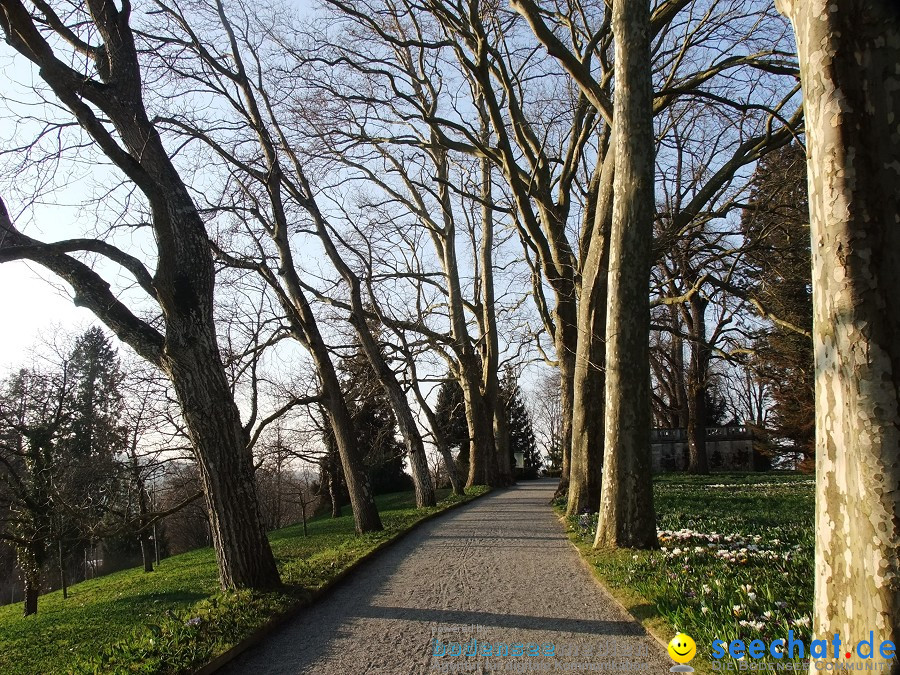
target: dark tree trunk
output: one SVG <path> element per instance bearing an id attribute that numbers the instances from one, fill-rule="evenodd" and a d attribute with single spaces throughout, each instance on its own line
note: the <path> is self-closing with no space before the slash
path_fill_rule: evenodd
<path id="1" fill-rule="evenodd" d="M 567 507 L 567 514 L 571 515 L 599 508 L 604 454 L 604 418 L 607 291 L 608 287 L 609 237 L 612 218 L 612 192 L 615 158 L 608 152 L 605 162 L 597 167 L 588 206 L 591 234 L 582 274 L 582 284 L 578 307 L 579 326 L 574 375 L 571 460 Z"/>
<path id="2" fill-rule="evenodd" d="M 707 394 L 709 350 L 706 340 L 705 314 L 708 301 L 696 293 L 690 300 L 691 324 L 691 360 L 688 378 L 688 422 L 687 429 L 688 451 L 688 472 L 692 474 L 708 474 L 709 470 L 706 444 L 707 410 Z"/>
<path id="3" fill-rule="evenodd" d="M 139 534 L 140 540 L 140 546 L 144 572 L 147 573 L 154 571 L 154 550 L 149 536 L 144 530 Z"/>
<path id="4" fill-rule="evenodd" d="M 57 542 L 58 567 L 59 571 L 61 588 L 64 600 L 68 598 L 68 589 L 63 544 L 62 539 Z"/>
<path id="5" fill-rule="evenodd" d="M 38 613 L 38 599 L 40 594 L 41 580 L 41 570 L 44 560 L 43 541 L 21 547 L 19 551 L 19 566 L 22 572 L 24 603 L 24 616 L 30 616 Z"/>
<path id="6" fill-rule="evenodd" d="M 263 526 L 255 485 L 252 457 L 247 445 L 248 441 L 222 368 L 213 326 L 210 301 L 208 326 L 170 323 L 167 340 L 167 370 L 170 374 L 196 455 L 208 511 L 212 542 L 218 561 L 222 588 L 271 588 L 279 585 L 279 575 Z M 189 304 L 188 297 L 180 297 L 181 309 L 186 310 Z"/>
<path id="7" fill-rule="evenodd" d="M 575 360 L 577 345 L 576 307 L 573 301 L 568 302 L 557 297 L 557 307 L 555 312 L 557 317 L 557 334 L 555 343 L 561 387 L 560 398 L 562 459 L 561 476 L 555 495 L 557 497 L 564 497 L 568 494 L 570 478 L 573 431 Z"/>
<path id="8" fill-rule="evenodd" d="M 24 609 L 23 616 L 29 616 L 37 614 L 38 610 L 38 601 L 40 589 L 39 586 L 39 580 L 26 576 L 24 580 Z"/>
<path id="9" fill-rule="evenodd" d="M 492 416 L 486 407 L 477 382 L 470 382 L 467 378 L 463 378 L 462 386 L 464 395 L 466 417 L 470 439 L 469 468 L 467 487 L 478 485 L 499 486 L 500 482 L 497 461 Z"/>

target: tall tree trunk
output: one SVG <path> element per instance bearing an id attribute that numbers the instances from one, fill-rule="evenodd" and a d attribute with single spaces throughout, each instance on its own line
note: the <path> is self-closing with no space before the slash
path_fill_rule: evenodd
<path id="1" fill-rule="evenodd" d="M 474 382 L 463 376 L 461 381 L 464 397 L 466 416 L 470 440 L 469 465 L 469 472 L 466 486 L 480 485 L 499 486 L 499 472 L 494 438 L 493 419 L 491 411 L 487 409 L 479 385 L 480 379 Z"/>
<path id="2" fill-rule="evenodd" d="M 386 361 L 364 317 L 360 298 L 353 302 L 355 308 L 350 320 L 360 340 L 361 346 L 387 395 L 395 414 L 400 431 L 404 439 L 414 485 L 417 507 L 422 508 L 436 505 L 436 498 L 427 462 L 424 443 L 406 396 L 395 374 Z M 357 292 L 351 294 L 358 296 Z"/>
<path id="3" fill-rule="evenodd" d="M 62 540 L 57 540 L 57 546 L 58 566 L 60 577 L 60 581 L 62 593 L 64 599 L 68 599 L 68 589 L 63 544 Z"/>
<path id="4" fill-rule="evenodd" d="M 318 235 L 329 258 L 349 288 L 350 304 L 350 322 L 359 338 L 362 349 L 370 363 L 390 402 L 405 443 L 415 490 L 417 507 L 421 508 L 436 505 L 436 498 L 428 467 L 423 440 L 405 394 L 395 374 L 386 362 L 367 322 L 367 312 L 363 302 L 361 280 L 346 263 L 335 245 L 330 233 L 328 223 L 312 198 L 306 206 L 307 211 L 312 218 Z M 303 189 L 309 194 L 313 194 L 307 183 Z M 297 167 L 304 183 L 306 179 Z"/>
<path id="5" fill-rule="evenodd" d="M 688 452 L 688 472 L 692 474 L 709 474 L 709 469 L 706 443 L 707 411 L 707 400 L 709 348 L 706 342 L 706 328 L 705 317 L 708 301 L 696 293 L 689 301 L 691 317 L 691 358 L 688 379 L 688 421 L 687 430 Z"/>
<path id="6" fill-rule="evenodd" d="M 141 552 L 143 568 L 145 573 L 154 572 L 154 552 L 150 537 L 146 531 L 142 531 L 139 535 L 139 540 Z"/>
<path id="7" fill-rule="evenodd" d="M 588 209 L 592 232 L 582 271 L 581 291 L 578 306 L 578 339 L 574 372 L 571 457 L 567 509 L 569 515 L 599 508 L 604 454 L 604 401 L 606 345 L 606 323 L 610 229 L 612 221 L 613 181 L 615 170 L 615 156 L 608 151 L 605 159 L 596 169 Z"/>
<path id="8" fill-rule="evenodd" d="M 480 254 L 481 272 L 481 297 L 482 359 L 482 386 L 486 405 L 492 410 L 494 436 L 498 470 L 498 482 L 502 485 L 512 485 L 514 481 L 510 454 L 509 433 L 505 404 L 500 394 L 499 369 L 499 341 L 496 318 L 496 304 L 493 269 L 494 225 L 492 201 L 491 163 L 485 157 L 480 164 L 481 176 L 480 195 L 482 202 L 482 237 Z M 486 111 L 482 111 L 483 142 L 489 143 L 489 135 Z"/>
<path id="9" fill-rule="evenodd" d="M 561 422 L 562 464 L 560 481 L 554 497 L 562 497 L 568 494 L 570 478 L 573 430 L 575 359 L 577 349 L 577 309 L 574 300 L 568 301 L 557 295 L 557 306 L 554 312 L 556 316 L 556 331 L 555 344 L 561 388 L 560 395 L 561 399 L 560 408 Z"/>
<path id="10" fill-rule="evenodd" d="M 479 484 L 498 486 L 504 484 L 501 474 L 494 428 L 494 415 L 498 403 L 497 368 L 497 355 L 489 353 L 479 362 L 468 331 L 456 250 L 456 226 L 449 189 L 449 176 L 446 151 L 436 151 L 433 156 L 439 184 L 438 192 L 441 209 L 442 233 L 433 235 L 435 246 L 440 255 L 447 287 L 447 298 L 454 349 L 458 361 L 460 382 L 464 392 L 467 418 L 470 426 L 470 457 L 468 485 Z M 491 208 L 484 207 L 482 211 L 483 223 L 483 237 L 492 237 Z M 490 299 L 493 293 L 491 268 L 481 271 L 492 286 L 483 289 Z M 482 325 L 486 342 L 491 338 L 486 326 Z M 494 308 L 485 307 L 484 312 L 493 314 Z M 485 168 L 482 163 L 482 182 Z M 481 256 L 486 254 L 482 247 Z"/>
<path id="11" fill-rule="evenodd" d="M 279 272 L 286 291 L 268 270 L 263 273 L 266 280 L 276 293 L 289 319 L 294 337 L 308 349 L 321 382 L 324 409 L 333 430 L 339 460 L 351 505 L 357 534 L 382 530 L 383 528 L 361 455 L 357 447 L 355 426 L 347 405 L 326 343 L 319 330 L 317 321 L 305 293 L 295 264 L 289 240 L 286 216 L 279 216 L 273 236 L 281 263 Z M 277 183 L 269 188 L 276 213 L 283 214 Z M 332 500 L 332 517 L 340 517 L 340 501 L 337 493 Z M 333 483 L 338 469 L 337 462 L 332 462 L 330 469 Z"/>
<path id="12" fill-rule="evenodd" d="M 673 333 L 672 346 L 672 387 L 674 394 L 673 401 L 674 411 L 673 428 L 686 430 L 689 418 L 688 405 L 688 396 L 685 384 L 686 378 L 686 370 L 684 362 L 684 339 L 679 335 Z M 673 324 L 672 328 L 676 333 L 681 330 L 682 323 L 679 311 L 673 304 L 669 306 Z"/>
<path id="13" fill-rule="evenodd" d="M 595 546 L 647 548 L 657 546 L 657 539 L 652 487 L 650 446 L 649 285 L 654 209 L 654 145 L 649 33 L 649 0 L 615 0 L 612 11 L 612 27 L 615 40 L 615 65 L 614 150 L 616 159 L 609 271 L 609 297 L 607 321 L 607 362 L 605 433 L 605 455 L 600 510 Z"/>
<path id="14" fill-rule="evenodd" d="M 169 329 L 167 339 L 168 361 L 166 365 L 182 410 L 189 436 L 195 451 L 208 512 L 212 542 L 219 566 L 220 580 L 223 588 L 270 588 L 279 585 L 279 576 L 263 525 L 255 485 L 252 457 L 248 447 L 248 439 L 227 383 L 212 331 L 202 339 L 195 333 L 195 339 L 178 340 L 176 336 L 188 338 L 182 331 Z"/>
<path id="15" fill-rule="evenodd" d="M 18 551 L 18 561 L 22 576 L 23 583 L 24 605 L 23 616 L 30 616 L 36 614 L 38 610 L 38 599 L 40 594 L 41 576 L 41 570 L 44 560 L 43 541 L 21 546 Z"/>
<path id="16" fill-rule="evenodd" d="M 808 142 L 808 174 L 813 263 L 814 340 L 816 383 L 816 539 L 814 635 L 836 634 L 857 640 L 874 633 L 873 661 L 884 663 L 876 648 L 882 641 L 900 642 L 900 339 L 900 220 L 900 134 L 897 129 L 900 112 L 900 16 L 887 0 L 779 0 L 778 9 L 790 17 L 797 37 Z M 884 672 L 900 673 L 896 656 L 885 663 Z"/>

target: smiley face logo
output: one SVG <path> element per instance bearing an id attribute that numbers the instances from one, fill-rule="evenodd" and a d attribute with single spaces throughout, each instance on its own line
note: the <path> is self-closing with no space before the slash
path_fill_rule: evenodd
<path id="1" fill-rule="evenodd" d="M 689 636 L 683 633 L 679 633 L 668 643 L 668 652 L 671 658 L 677 663 L 684 664 L 693 659 L 696 653 L 696 645 L 694 640 Z"/>

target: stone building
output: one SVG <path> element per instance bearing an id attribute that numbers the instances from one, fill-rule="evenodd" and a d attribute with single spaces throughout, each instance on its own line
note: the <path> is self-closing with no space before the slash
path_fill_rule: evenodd
<path id="1" fill-rule="evenodd" d="M 745 425 L 734 424 L 718 427 L 706 427 L 706 443 L 709 468 L 714 471 L 753 471 L 757 465 L 754 461 L 754 437 L 751 429 Z M 688 449 L 686 429 L 664 429 L 658 428 L 651 431 L 652 471 L 657 472 L 686 470 L 688 465 Z"/>

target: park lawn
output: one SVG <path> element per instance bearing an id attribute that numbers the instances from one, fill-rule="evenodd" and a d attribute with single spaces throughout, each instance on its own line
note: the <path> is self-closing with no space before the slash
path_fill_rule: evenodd
<path id="1" fill-rule="evenodd" d="M 654 494 L 660 550 L 656 551 L 591 551 L 598 515 L 588 514 L 569 517 L 570 535 L 604 584 L 652 632 L 667 643 L 677 629 L 695 639 L 699 658 L 692 665 L 710 666 L 712 640 L 760 639 L 767 643 L 793 631 L 795 636 L 810 643 L 813 590 L 814 532 L 814 486 L 812 476 L 771 472 L 760 474 L 714 474 L 707 476 L 668 474 L 655 477 Z"/>
<path id="2" fill-rule="evenodd" d="M 412 491 L 375 497 L 385 530 L 357 537 L 349 507 L 342 518 L 319 517 L 308 522 L 308 536 L 304 537 L 301 523 L 269 534 L 285 587 L 282 591 L 267 593 L 251 592 L 223 593 L 219 590 L 215 557 L 211 548 L 195 550 L 163 560 L 154 572 L 147 575 L 138 567 L 70 586 L 67 601 L 58 590 L 40 597 L 38 614 L 24 619 L 21 603 L 0 607 L 0 674 L 15 675 L 54 673 L 188 673 L 221 654 L 273 618 L 305 602 L 362 557 L 401 534 L 423 518 L 484 493 L 486 489 L 474 488 L 464 498 L 451 495 L 448 490 L 438 490 L 439 506 L 417 510 Z"/>

